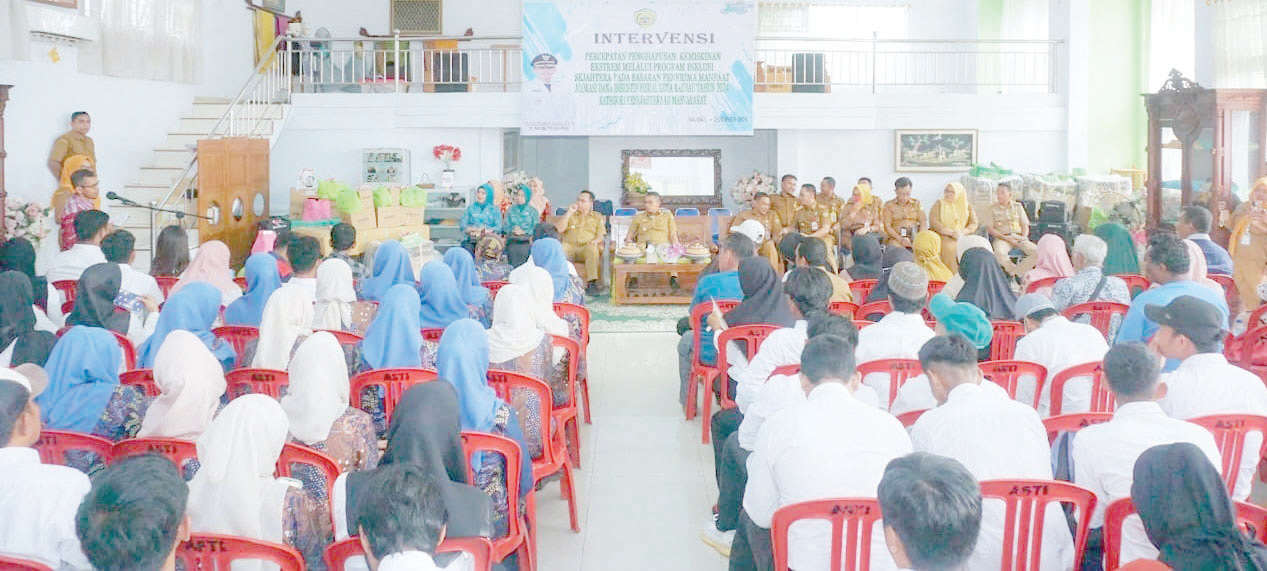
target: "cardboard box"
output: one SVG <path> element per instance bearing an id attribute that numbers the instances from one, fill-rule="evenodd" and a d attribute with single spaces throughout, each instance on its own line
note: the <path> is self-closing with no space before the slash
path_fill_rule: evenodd
<path id="1" fill-rule="evenodd" d="M 315 189 L 310 191 L 305 189 L 298 189 L 292 188 L 290 191 L 289 214 L 292 219 L 300 219 L 302 215 L 305 202 L 307 198 L 317 198 Z"/>
<path id="2" fill-rule="evenodd" d="M 321 253 L 323 257 L 327 255 L 331 252 L 331 244 L 330 231 L 331 227 L 327 226 L 314 226 L 312 227 L 292 227 L 291 232 L 293 236 L 307 236 L 315 238 L 321 246 Z M 359 254 L 359 242 L 354 250 Z"/>
<path id="3" fill-rule="evenodd" d="M 425 207 L 414 207 L 392 206 L 390 207 L 383 207 L 376 209 L 377 215 L 377 224 L 379 228 L 404 227 L 420 227 L 425 226 Z"/>
<path id="4" fill-rule="evenodd" d="M 371 189 L 365 188 L 357 191 L 361 205 L 361 210 L 355 213 L 351 213 L 344 211 L 340 211 L 340 218 L 345 222 L 353 225 L 357 227 L 358 231 L 364 228 L 372 228 L 377 226 L 377 221 L 373 197 Z"/>

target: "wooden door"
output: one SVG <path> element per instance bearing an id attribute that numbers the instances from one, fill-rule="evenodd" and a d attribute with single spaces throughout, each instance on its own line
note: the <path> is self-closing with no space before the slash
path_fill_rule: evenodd
<path id="1" fill-rule="evenodd" d="M 229 246 L 232 255 L 232 263 L 236 266 L 243 263 L 248 254 L 258 222 L 269 215 L 269 148 L 267 139 L 255 138 L 227 138 L 198 141 L 198 212 L 212 218 L 199 220 L 200 241 L 220 240 Z"/>

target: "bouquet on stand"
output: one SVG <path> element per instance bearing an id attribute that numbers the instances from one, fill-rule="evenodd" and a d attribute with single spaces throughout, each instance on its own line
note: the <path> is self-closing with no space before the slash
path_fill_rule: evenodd
<path id="1" fill-rule="evenodd" d="M 775 191 L 775 181 L 774 176 L 757 171 L 754 171 L 752 176 L 740 178 L 731 188 L 731 194 L 737 205 L 742 206 L 750 206 L 754 196 L 759 192 L 763 192 L 767 194 L 773 195 Z"/>
<path id="2" fill-rule="evenodd" d="M 461 157 L 461 152 L 460 148 L 450 145 L 438 145 L 433 148 L 433 156 L 442 162 L 444 166 L 441 176 L 441 189 L 450 190 L 454 187 L 454 172 L 452 168 L 452 163 L 460 161 Z"/>
<path id="3" fill-rule="evenodd" d="M 6 200 L 5 207 L 5 236 L 9 238 L 20 237 L 24 238 L 30 242 L 38 253 L 41 243 L 49 234 L 54 225 L 51 220 L 52 214 L 52 208 L 36 202 L 29 202 L 23 203 L 13 200 Z"/>

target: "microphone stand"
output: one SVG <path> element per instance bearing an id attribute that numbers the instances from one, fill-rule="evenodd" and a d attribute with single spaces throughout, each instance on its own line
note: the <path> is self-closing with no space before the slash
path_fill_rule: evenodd
<path id="1" fill-rule="evenodd" d="M 152 266 L 155 254 L 155 246 L 157 238 L 154 232 L 155 228 L 155 218 L 158 213 L 165 213 L 174 215 L 179 220 L 183 220 L 186 216 L 211 221 L 215 220 L 211 217 L 199 214 L 186 212 L 158 207 L 156 201 L 151 201 L 148 205 L 139 203 L 112 192 L 105 197 L 109 200 L 114 200 L 125 206 L 144 209 L 149 211 L 149 223 L 148 227 L 151 235 L 150 262 Z"/>

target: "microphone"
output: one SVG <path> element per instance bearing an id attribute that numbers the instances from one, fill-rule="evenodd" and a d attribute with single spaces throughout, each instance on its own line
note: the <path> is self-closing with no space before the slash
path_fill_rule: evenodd
<path id="1" fill-rule="evenodd" d="M 139 206 L 137 203 L 127 198 L 123 197 L 119 195 L 114 191 L 110 191 L 106 193 L 106 198 L 110 200 L 116 200 L 120 202 L 125 205 L 132 206 Z"/>
<path id="2" fill-rule="evenodd" d="M 110 200 L 118 200 L 121 198 L 117 193 L 113 191 L 110 191 L 106 193 L 106 198 Z"/>

